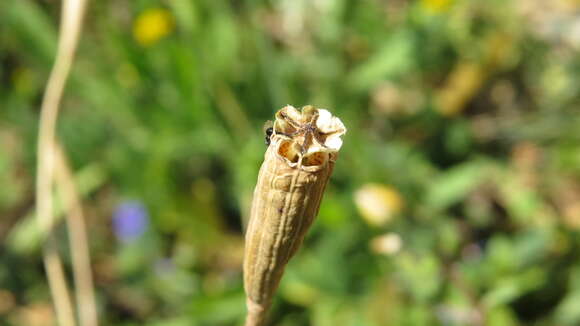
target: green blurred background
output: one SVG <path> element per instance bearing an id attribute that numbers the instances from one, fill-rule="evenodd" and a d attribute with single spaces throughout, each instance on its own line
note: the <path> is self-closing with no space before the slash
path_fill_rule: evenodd
<path id="1" fill-rule="evenodd" d="M 262 125 L 281 106 L 311 104 L 333 111 L 349 129 L 319 214 L 302 248 L 289 265 L 272 309 L 272 325 L 292 326 L 467 325 L 580 325 L 580 42 L 579 0 L 417 0 L 281 0 L 207 0 L 121 1 L 90 1 L 78 54 L 63 102 L 57 133 L 70 159 L 86 213 L 101 325 L 241 325 L 245 311 L 241 269 L 244 227 L 255 180 L 265 149 Z M 42 265 L 42 252 L 34 218 L 35 151 L 40 102 L 56 49 L 60 2 L 45 0 L 2 0 L 0 10 L 0 325 L 55 325 L 55 319 Z M 61 223 L 57 231 L 68 272 L 70 265 L 66 227 Z"/>

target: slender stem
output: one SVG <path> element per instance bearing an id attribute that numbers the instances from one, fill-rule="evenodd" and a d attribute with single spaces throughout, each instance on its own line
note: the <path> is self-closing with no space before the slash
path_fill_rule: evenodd
<path id="1" fill-rule="evenodd" d="M 86 0 L 65 0 L 62 6 L 59 43 L 55 63 L 48 80 L 41 108 L 38 136 L 37 161 L 36 197 L 37 207 L 37 220 L 41 233 L 45 238 L 43 259 L 59 325 L 67 326 L 76 324 L 63 270 L 62 262 L 59 256 L 53 232 L 54 217 L 53 212 L 53 199 L 52 188 L 54 168 L 54 153 L 55 131 L 59 108 L 67 78 L 69 74 L 78 42 Z"/>
<path id="2" fill-rule="evenodd" d="M 79 314 L 80 324 L 84 326 L 98 326 L 98 321 L 93 279 L 90 262 L 90 252 L 88 242 L 88 237 L 86 231 L 86 225 L 79 194 L 74 183 L 74 178 L 62 148 L 58 144 L 55 148 L 56 153 L 55 176 L 55 180 L 61 196 L 67 215 L 67 225 L 68 229 L 76 296 L 77 306 Z"/>
<path id="3" fill-rule="evenodd" d="M 68 326 L 75 326 L 75 322 L 74 313 L 67 285 L 62 262 L 57 250 L 56 242 L 53 236 L 51 234 L 45 243 L 43 253 L 43 260 L 45 267 L 48 282 L 54 302 L 58 323 L 59 325 Z"/>
<path id="4" fill-rule="evenodd" d="M 249 299 L 247 299 L 246 302 L 248 312 L 247 313 L 246 320 L 244 326 L 262 326 L 265 324 L 267 316 L 268 307 L 260 305 L 256 303 Z"/>

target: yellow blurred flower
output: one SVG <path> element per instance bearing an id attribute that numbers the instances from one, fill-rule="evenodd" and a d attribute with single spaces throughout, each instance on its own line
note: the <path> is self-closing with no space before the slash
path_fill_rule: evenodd
<path id="1" fill-rule="evenodd" d="M 447 11 L 450 7 L 453 2 L 453 0 L 422 0 L 421 2 L 422 6 L 429 10 L 430 11 L 438 13 L 441 12 Z"/>
<path id="2" fill-rule="evenodd" d="M 155 43 L 172 32 L 174 25 L 173 17 L 170 12 L 164 9 L 156 8 L 154 9 L 149 9 L 141 13 L 134 22 L 133 31 L 133 36 L 138 43 L 144 46 L 149 46 Z"/>
<path id="3" fill-rule="evenodd" d="M 487 72 L 481 64 L 460 61 L 451 72 L 444 86 L 436 94 L 435 100 L 437 109 L 442 115 L 449 116 L 454 116 L 461 112 L 469 101 L 475 96 L 485 82 L 487 76 Z"/>
<path id="4" fill-rule="evenodd" d="M 400 194 L 395 188 L 385 185 L 371 183 L 364 185 L 354 193 L 354 199 L 360 214 L 367 223 L 377 226 L 383 225 L 390 221 L 396 214 L 400 212 L 404 204 L 404 201 Z"/>

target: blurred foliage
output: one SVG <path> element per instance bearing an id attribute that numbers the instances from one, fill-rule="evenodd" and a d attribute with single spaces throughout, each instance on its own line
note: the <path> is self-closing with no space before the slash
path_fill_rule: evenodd
<path id="1" fill-rule="evenodd" d="M 87 215 L 98 302 L 103 325 L 240 325 L 245 312 L 241 272 L 244 226 L 256 176 L 265 149 L 261 126 L 281 106 L 311 104 L 329 109 L 343 120 L 349 131 L 319 215 L 301 251 L 290 263 L 273 308 L 272 324 L 285 326 L 472 325 L 580 325 L 580 110 L 580 35 L 579 2 L 574 0 L 417 0 L 332 0 L 231 1 L 155 0 L 118 1 L 104 0 L 90 3 L 78 56 L 66 92 L 57 132 L 72 162 Z M 5 0 L 0 2 L 0 107 L 0 323 L 8 325 L 53 325 L 54 319 L 42 265 L 38 234 L 33 216 L 35 149 L 39 104 L 56 49 L 59 1 Z M 63 254 L 67 252 L 65 227 L 59 226 Z"/>

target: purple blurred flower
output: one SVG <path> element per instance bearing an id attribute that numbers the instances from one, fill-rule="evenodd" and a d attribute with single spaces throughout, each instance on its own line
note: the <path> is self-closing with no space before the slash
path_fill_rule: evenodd
<path id="1" fill-rule="evenodd" d="M 143 234 L 147 229 L 149 220 L 147 210 L 140 201 L 127 201 L 122 203 L 118 206 L 113 214 L 113 226 L 115 234 L 122 242 L 131 242 Z"/>

